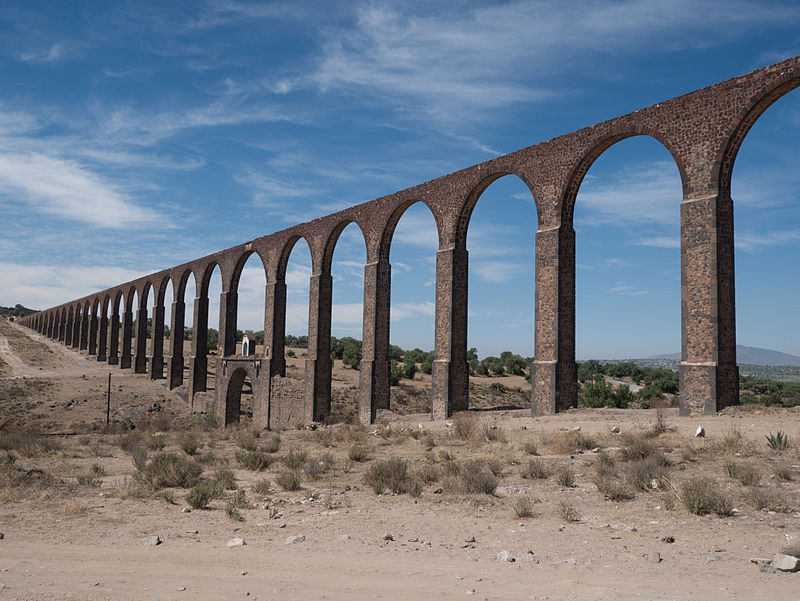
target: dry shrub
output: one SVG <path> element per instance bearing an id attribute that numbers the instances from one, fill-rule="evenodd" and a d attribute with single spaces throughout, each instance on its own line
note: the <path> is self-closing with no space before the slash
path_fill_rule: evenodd
<path id="1" fill-rule="evenodd" d="M 237 437 L 237 443 L 240 448 L 246 451 L 255 451 L 258 445 L 258 432 L 251 429 L 245 429 L 240 431 Z"/>
<path id="2" fill-rule="evenodd" d="M 404 460 L 397 458 L 390 458 L 390 459 L 379 461 L 372 464 L 364 475 L 364 481 L 367 485 L 371 486 L 376 494 L 381 494 L 387 489 L 396 494 L 400 494 L 405 492 L 405 485 L 408 473 L 408 463 Z"/>
<path id="3" fill-rule="evenodd" d="M 147 465 L 148 456 L 148 452 L 146 448 L 142 446 L 138 446 L 133 448 L 131 452 L 133 465 L 136 471 L 140 473 L 144 471 Z"/>
<path id="4" fill-rule="evenodd" d="M 366 425 L 360 424 L 349 424 L 337 428 L 335 432 L 335 439 L 339 442 L 352 443 L 356 443 L 356 444 L 365 442 L 367 435 Z"/>
<path id="5" fill-rule="evenodd" d="M 0 463 L 0 503 L 27 498 L 41 492 L 62 486 L 62 482 L 40 469 L 27 470 L 18 468 L 12 462 Z"/>
<path id="6" fill-rule="evenodd" d="M 117 439 L 117 446 L 128 453 L 133 453 L 133 449 L 143 446 L 143 435 L 137 431 L 131 431 L 120 435 Z"/>
<path id="7" fill-rule="evenodd" d="M 773 468 L 773 473 L 779 481 L 789 482 L 793 480 L 793 473 L 791 468 L 787 465 L 775 465 Z"/>
<path id="8" fill-rule="evenodd" d="M 422 482 L 426 484 L 431 484 L 438 481 L 440 477 L 440 472 L 436 465 L 426 464 L 416 470 L 415 473 Z"/>
<path id="9" fill-rule="evenodd" d="M 559 432 L 550 434 L 545 436 L 546 443 L 551 453 L 556 454 L 570 454 L 579 451 L 591 449 L 596 447 L 596 441 L 592 438 L 576 430 L 565 432 Z"/>
<path id="10" fill-rule="evenodd" d="M 534 514 L 532 500 L 523 496 L 519 496 L 514 498 L 511 504 L 514 515 L 518 518 L 525 518 L 532 517 Z"/>
<path id="11" fill-rule="evenodd" d="M 142 481 L 139 479 L 126 476 L 117 482 L 115 488 L 119 497 L 124 500 L 140 500 L 148 497 L 151 493 L 143 485 Z"/>
<path id="12" fill-rule="evenodd" d="M 261 450 L 247 451 L 241 449 L 236 451 L 235 456 L 238 463 L 245 469 L 252 471 L 263 471 L 269 467 L 275 460 L 275 457 Z"/>
<path id="13" fill-rule="evenodd" d="M 627 485 L 615 477 L 607 473 L 598 474 L 594 477 L 593 481 L 599 492 L 605 496 L 608 500 L 617 501 L 628 500 L 634 498 L 634 494 Z"/>
<path id="14" fill-rule="evenodd" d="M 281 439 L 279 435 L 275 434 L 265 441 L 260 445 L 260 450 L 267 453 L 276 453 L 280 450 L 281 444 Z"/>
<path id="15" fill-rule="evenodd" d="M 559 502 L 558 512 L 561 518 L 566 522 L 571 523 L 580 521 L 580 515 L 577 509 L 572 505 L 563 500 Z"/>
<path id="16" fill-rule="evenodd" d="M 193 457 L 197 452 L 200 446 L 197 436 L 192 432 L 183 432 L 179 438 L 179 445 L 186 454 Z"/>
<path id="17" fill-rule="evenodd" d="M 166 444 L 166 434 L 163 432 L 154 432 L 147 435 L 144 439 L 144 444 L 148 450 L 153 451 L 162 451 Z"/>
<path id="18" fill-rule="evenodd" d="M 478 420 L 478 433 L 481 439 L 487 442 L 505 442 L 505 436 L 503 430 L 496 425 L 496 419 L 488 417 L 484 417 Z"/>
<path id="19" fill-rule="evenodd" d="M 275 479 L 276 483 L 285 491 L 298 491 L 301 487 L 301 477 L 299 472 L 295 470 L 287 470 L 280 473 Z"/>
<path id="20" fill-rule="evenodd" d="M 693 478 L 682 483 L 680 490 L 680 499 L 689 512 L 698 515 L 704 515 L 713 512 L 719 516 L 728 516 L 732 514 L 733 505 L 729 498 L 720 491 L 716 482 L 707 478 Z"/>
<path id="21" fill-rule="evenodd" d="M 348 458 L 352 461 L 359 462 L 363 462 L 369 459 L 370 455 L 370 451 L 369 447 L 363 444 L 357 443 L 350 447 L 348 454 Z"/>
<path id="22" fill-rule="evenodd" d="M 476 494 L 483 494 L 494 495 L 499 482 L 486 463 L 478 460 L 472 460 L 459 465 L 453 462 L 444 465 L 446 475 L 444 488 L 453 493 Z"/>
<path id="23" fill-rule="evenodd" d="M 315 457 L 308 458 L 303 465 L 303 473 L 309 477 L 315 479 L 324 473 L 332 471 L 335 465 L 335 459 L 331 453 L 325 453 L 325 454 Z"/>
<path id="24" fill-rule="evenodd" d="M 562 466 L 556 471 L 555 476 L 555 480 L 559 486 L 568 488 L 572 488 L 576 486 L 575 481 L 575 474 L 571 467 L 567 466 Z"/>
<path id="25" fill-rule="evenodd" d="M 650 456 L 632 462 L 627 469 L 627 478 L 629 483 L 635 488 L 642 491 L 650 491 L 656 489 L 662 488 L 669 483 L 669 473 L 667 468 L 658 456 Z"/>
<path id="26" fill-rule="evenodd" d="M 161 453 L 155 455 L 143 470 L 144 479 L 154 488 L 174 487 L 185 488 L 190 488 L 198 482 L 203 470 L 201 466 L 188 458 L 171 453 Z"/>
<path id="27" fill-rule="evenodd" d="M 238 487 L 234 473 L 231 469 L 222 467 L 216 469 L 213 476 L 213 481 L 219 484 L 225 490 L 237 490 Z"/>
<path id="28" fill-rule="evenodd" d="M 301 470 L 307 459 L 307 452 L 290 450 L 287 454 L 281 457 L 280 460 L 289 470 Z"/>
<path id="29" fill-rule="evenodd" d="M 457 439 L 466 440 L 470 438 L 475 430 L 477 419 L 474 413 L 470 413 L 465 411 L 457 414 L 453 417 L 452 422 L 451 436 Z"/>
<path id="30" fill-rule="evenodd" d="M 269 494 L 271 485 L 270 480 L 265 478 L 252 483 L 251 490 L 255 493 L 263 496 Z"/>
<path id="31" fill-rule="evenodd" d="M 752 488 L 747 493 L 745 498 L 755 509 L 762 510 L 788 513 L 794 509 L 783 491 L 770 488 Z"/>
<path id="32" fill-rule="evenodd" d="M 527 441 L 522 445 L 522 449 L 526 454 L 535 456 L 539 455 L 538 448 L 535 442 L 531 441 Z"/>
<path id="33" fill-rule="evenodd" d="M 211 500 L 216 499 L 221 497 L 224 489 L 221 483 L 215 481 L 203 480 L 194 485 L 186 496 L 187 503 L 194 509 L 206 509 Z"/>
<path id="34" fill-rule="evenodd" d="M 760 479 L 760 472 L 753 466 L 731 461 L 727 461 L 724 465 L 724 469 L 728 476 L 736 480 L 744 486 L 753 486 L 757 484 Z"/>
<path id="35" fill-rule="evenodd" d="M 639 461 L 645 459 L 651 459 L 663 466 L 669 465 L 668 461 L 664 455 L 660 447 L 650 440 L 644 437 L 640 437 L 633 440 L 621 450 L 621 456 L 624 461 Z"/>
<path id="36" fill-rule="evenodd" d="M 526 466 L 523 467 L 521 474 L 522 477 L 528 479 L 547 479 L 550 475 L 550 471 L 545 462 L 540 459 L 531 459 Z"/>
<path id="37" fill-rule="evenodd" d="M 600 477 L 615 477 L 617 473 L 616 463 L 611 456 L 604 452 L 601 452 L 597 454 L 594 464 L 596 475 Z"/>
<path id="38" fill-rule="evenodd" d="M 499 478 L 503 476 L 502 475 L 504 470 L 503 462 L 501 460 L 491 457 L 483 460 L 486 466 L 493 475 Z"/>
<path id="39" fill-rule="evenodd" d="M 91 473 L 87 474 L 82 474 L 77 476 L 77 481 L 79 485 L 93 487 L 98 488 L 102 486 L 103 480 L 95 477 L 95 475 Z"/>
<path id="40" fill-rule="evenodd" d="M 334 446 L 336 434 L 335 431 L 329 428 L 320 428 L 314 432 L 314 436 L 318 444 L 325 448 L 329 448 Z"/>
<path id="41" fill-rule="evenodd" d="M 228 460 L 226 457 L 217 455 L 212 451 L 210 450 L 203 453 L 199 453 L 194 456 L 194 460 L 201 465 L 210 466 L 224 466 L 228 465 Z"/>

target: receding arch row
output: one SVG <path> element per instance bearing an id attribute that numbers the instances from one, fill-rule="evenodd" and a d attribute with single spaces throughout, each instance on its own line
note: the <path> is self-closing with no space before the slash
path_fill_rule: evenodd
<path id="1" fill-rule="evenodd" d="M 221 327 L 235 322 L 236 289 L 243 264 L 253 252 L 261 257 L 267 284 L 265 335 L 271 349 L 277 350 L 283 335 L 277 324 L 282 283 L 290 250 L 301 237 L 307 241 L 312 257 L 312 293 L 310 312 L 318 340 L 324 332 L 326 303 L 329 307 L 330 263 L 338 236 L 346 225 L 355 222 L 364 236 L 366 248 L 364 315 L 364 355 L 366 363 L 361 375 L 361 420 L 369 420 L 382 401 L 382 353 L 385 346 L 384 303 L 388 282 L 388 253 L 394 228 L 405 210 L 415 202 L 423 202 L 432 212 L 438 231 L 435 361 L 433 379 L 434 416 L 441 417 L 466 406 L 466 364 L 462 360 L 466 337 L 466 234 L 472 210 L 483 191 L 497 178 L 514 173 L 524 181 L 535 199 L 539 226 L 536 238 L 535 360 L 533 367 L 533 413 L 551 413 L 575 404 L 575 243 L 572 222 L 575 198 L 584 176 L 596 158 L 618 141 L 636 135 L 652 136 L 668 149 L 678 168 L 684 189 L 681 209 L 682 313 L 681 407 L 684 413 L 715 410 L 737 400 L 733 282 L 733 235 L 729 180 L 737 151 L 749 128 L 770 104 L 800 84 L 800 56 L 786 61 L 542 143 L 405 190 L 117 287 L 99 295 L 114 295 L 115 308 L 123 294 L 128 315 L 134 291 L 142 307 L 148 291 L 168 276 L 173 282 L 193 273 L 199 290 L 194 303 L 206 301 L 208 278 L 217 265 L 222 278 Z M 68 344 L 74 344 L 76 323 L 84 321 L 88 311 L 81 303 L 95 300 L 92 296 L 54 308 L 52 329 Z M 314 419 L 324 414 L 324 368 L 306 380 L 306 419 Z M 222 359 L 229 354 L 232 331 L 220 331 Z"/>

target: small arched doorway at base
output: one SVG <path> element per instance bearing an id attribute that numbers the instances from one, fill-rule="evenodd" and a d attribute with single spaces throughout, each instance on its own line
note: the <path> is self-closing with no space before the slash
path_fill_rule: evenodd
<path id="1" fill-rule="evenodd" d="M 225 425 L 241 422 L 240 421 L 244 418 L 250 421 L 253 417 L 255 404 L 254 401 L 254 391 L 252 383 L 245 368 L 239 367 L 230 376 L 226 393 L 225 402 Z"/>

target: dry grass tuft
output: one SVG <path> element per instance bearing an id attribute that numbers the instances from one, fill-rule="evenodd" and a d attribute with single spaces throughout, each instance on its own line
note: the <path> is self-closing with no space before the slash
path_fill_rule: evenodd
<path id="1" fill-rule="evenodd" d="M 404 460 L 397 458 L 390 458 L 390 459 L 378 461 L 372 464 L 364 475 L 364 482 L 368 485 L 372 487 L 375 494 L 383 494 L 387 489 L 396 494 L 401 494 L 406 491 L 406 483 L 408 475 L 408 463 Z"/>
<path id="2" fill-rule="evenodd" d="M 560 486 L 568 488 L 573 488 L 576 486 L 575 479 L 575 474 L 572 468 L 568 466 L 561 466 L 555 473 L 555 481 Z"/>
<path id="3" fill-rule="evenodd" d="M 275 457 L 261 450 L 247 451 L 239 449 L 235 453 L 235 457 L 238 463 L 245 469 L 252 471 L 263 471 L 269 467 L 275 460 Z"/>
<path id="4" fill-rule="evenodd" d="M 189 488 L 197 484 L 203 470 L 200 465 L 188 458 L 171 453 L 159 453 L 147 464 L 142 473 L 146 482 L 155 489 L 167 487 Z"/>
<path id="5" fill-rule="evenodd" d="M 540 459 L 531 459 L 526 466 L 523 467 L 521 474 L 522 477 L 528 479 L 547 479 L 550 475 L 550 471 L 545 462 Z"/>
<path id="6" fill-rule="evenodd" d="M 732 514 L 733 506 L 731 500 L 720 491 L 716 482 L 707 478 L 693 478 L 682 483 L 680 490 L 680 499 L 689 512 L 698 515 L 704 515 L 710 513 L 714 513 L 719 516 L 728 516 Z"/>
<path id="7" fill-rule="evenodd" d="M 298 491 L 301 487 L 301 477 L 299 472 L 295 470 L 287 470 L 280 473 L 275 479 L 276 483 L 285 491 Z"/>
<path id="8" fill-rule="evenodd" d="M 548 433 L 543 434 L 543 441 L 552 454 L 571 454 L 577 451 L 589 450 L 597 446 L 596 441 L 592 438 L 578 431 L 574 430 L 566 432 Z"/>
<path id="9" fill-rule="evenodd" d="M 639 490 L 646 491 L 662 488 L 669 484 L 669 473 L 667 468 L 663 463 L 658 456 L 650 456 L 632 462 L 627 469 L 627 478 L 630 485 Z"/>
<path id="10" fill-rule="evenodd" d="M 452 420 L 452 427 L 450 432 L 452 437 L 461 440 L 467 440 L 471 438 L 476 429 L 477 419 L 474 413 L 464 411 L 455 415 Z"/>
<path id="11" fill-rule="evenodd" d="M 517 518 L 526 518 L 533 517 L 534 513 L 533 508 L 533 501 L 527 497 L 521 496 L 517 496 L 511 503 L 512 511 Z"/>
<path id="12" fill-rule="evenodd" d="M 780 490 L 771 488 L 751 488 L 747 493 L 745 497 L 748 502 L 757 510 L 772 511 L 784 513 L 788 513 L 795 510 L 784 492 Z"/>
<path id="13" fill-rule="evenodd" d="M 572 523 L 580 521 L 580 515 L 577 509 L 572 505 L 563 500 L 559 502 L 558 511 L 559 515 L 564 521 L 568 523 Z"/>
<path id="14" fill-rule="evenodd" d="M 724 465 L 724 469 L 726 474 L 737 481 L 744 486 L 753 486 L 757 484 L 760 479 L 760 472 L 753 466 L 740 463 L 729 460 Z"/>

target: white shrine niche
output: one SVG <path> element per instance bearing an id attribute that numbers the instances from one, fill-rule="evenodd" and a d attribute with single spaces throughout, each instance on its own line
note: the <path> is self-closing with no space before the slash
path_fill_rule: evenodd
<path id="1" fill-rule="evenodd" d="M 243 335 L 242 346 L 242 355 L 247 357 L 250 353 L 250 341 L 247 335 Z"/>

